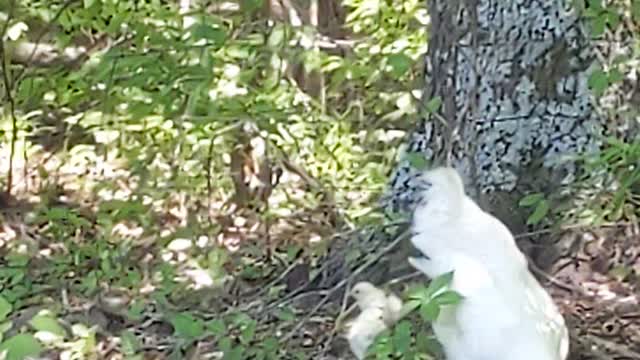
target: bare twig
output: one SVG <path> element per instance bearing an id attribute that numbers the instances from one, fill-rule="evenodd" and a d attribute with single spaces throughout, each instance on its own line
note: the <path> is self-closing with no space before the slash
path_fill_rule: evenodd
<path id="1" fill-rule="evenodd" d="M 294 328 L 281 339 L 284 342 L 288 341 L 293 335 L 299 331 L 301 327 L 327 303 L 331 295 L 340 289 L 366 269 L 376 262 L 384 255 L 390 251 L 408 236 L 409 232 L 406 231 L 366 262 L 355 270 L 346 278 L 342 280 L 328 291 L 324 298 L 299 321 Z"/>
<path id="2" fill-rule="evenodd" d="M 640 359 L 640 353 L 634 351 L 624 346 L 604 339 L 594 335 L 586 334 L 585 337 L 592 343 L 605 348 L 618 354 L 624 357 L 629 359 L 636 360 Z"/>
<path id="3" fill-rule="evenodd" d="M 274 308 L 282 305 L 297 297 L 297 296 L 304 291 L 305 287 L 302 287 L 297 290 L 288 294 L 277 302 L 268 306 L 264 311 L 268 311 Z M 383 231 L 386 229 L 398 226 L 406 225 L 408 221 L 402 220 L 399 221 L 389 222 L 377 228 L 373 231 Z M 309 279 L 308 283 L 313 283 L 323 272 L 325 270 L 333 264 L 331 261 L 325 261 L 323 265 L 315 272 L 316 274 L 310 279 Z M 344 237 L 352 235 L 363 229 L 353 229 L 334 235 L 327 241 L 332 242 L 340 237 Z"/>
<path id="4" fill-rule="evenodd" d="M 11 0 L 6 21 L 0 34 L 0 49 L 1 55 L 3 80 L 6 94 L 5 96 L 9 105 L 9 111 L 12 122 L 12 134 L 10 146 L 10 151 L 7 178 L 7 184 L 6 191 L 7 195 L 11 194 L 13 178 L 13 163 L 18 132 L 17 125 L 17 119 L 15 113 L 15 103 L 12 92 L 13 92 L 13 84 L 10 79 L 9 74 L 10 61 L 7 53 L 7 49 L 4 38 L 15 9 L 15 0 Z"/>
<path id="5" fill-rule="evenodd" d="M 28 64 L 33 60 L 33 58 L 37 52 L 40 43 L 46 34 L 50 32 L 53 25 L 66 9 L 71 5 L 80 0 L 67 0 L 58 10 L 51 19 L 48 24 L 38 35 L 33 43 L 33 47 L 31 53 L 27 59 L 22 71 L 18 73 L 15 77 L 15 81 L 16 83 L 20 81 L 28 68 Z"/>
<path id="6" fill-rule="evenodd" d="M 571 224 L 569 225 L 565 225 L 558 229 L 549 227 L 538 230 L 514 235 L 515 239 L 527 238 L 536 236 L 541 235 L 549 234 L 559 230 L 571 230 L 585 228 L 593 228 L 592 225 L 586 224 Z M 629 226 L 634 226 L 635 224 L 631 222 L 619 222 L 615 223 L 606 223 L 598 225 L 598 227 L 603 228 L 617 228 Z"/>

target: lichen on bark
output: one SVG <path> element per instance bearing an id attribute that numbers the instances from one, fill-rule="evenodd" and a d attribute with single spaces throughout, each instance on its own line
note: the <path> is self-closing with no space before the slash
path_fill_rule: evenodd
<path id="1" fill-rule="evenodd" d="M 431 23 L 428 55 L 426 59 L 426 81 L 424 101 L 438 96 L 443 100 L 437 116 L 425 115 L 408 139 L 407 152 L 416 153 L 435 163 L 449 162 L 462 172 L 472 196 L 496 192 L 511 192 L 529 177 L 536 176 L 531 169 L 540 168 L 553 175 L 544 181 L 569 183 L 578 173 L 574 156 L 598 149 L 602 123 L 593 110 L 588 84 L 593 58 L 586 32 L 572 9 L 563 0 L 513 1 L 481 0 L 430 0 Z M 419 199 L 417 195 L 420 184 L 416 177 L 419 171 L 405 158 L 397 166 L 392 175 L 388 193 L 384 198 L 385 205 L 394 210 L 411 211 Z"/>

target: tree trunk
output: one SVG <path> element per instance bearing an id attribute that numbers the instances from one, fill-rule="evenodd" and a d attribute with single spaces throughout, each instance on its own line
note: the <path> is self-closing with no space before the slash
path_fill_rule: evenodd
<path id="1" fill-rule="evenodd" d="M 530 190 L 555 190 L 559 184 L 567 184 L 579 174 L 575 161 L 567 161 L 567 157 L 598 149 L 597 137 L 601 132 L 601 122 L 593 110 L 587 82 L 593 58 L 585 32 L 575 13 L 563 0 L 517 1 L 471 0 L 430 0 L 428 5 L 432 20 L 426 67 L 425 106 L 433 97 L 443 99 L 436 114 L 426 114 L 410 138 L 407 151 L 418 154 L 435 164 L 449 163 L 463 173 L 469 194 L 504 221 L 516 232 L 525 224 L 522 215 L 513 216 L 518 197 Z M 394 171 L 385 204 L 393 210 L 411 211 L 417 202 L 416 177 L 417 171 L 408 158 L 401 161 Z"/>

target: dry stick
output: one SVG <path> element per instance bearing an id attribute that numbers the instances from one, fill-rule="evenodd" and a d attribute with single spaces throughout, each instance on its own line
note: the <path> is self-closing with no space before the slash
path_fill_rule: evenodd
<path id="1" fill-rule="evenodd" d="M 301 288 L 288 294 L 281 299 L 275 303 L 269 305 L 263 310 L 266 312 L 274 308 L 282 305 L 290 301 L 295 298 L 304 291 L 304 287 Z M 378 231 L 382 231 L 388 228 L 407 224 L 409 223 L 405 220 L 396 221 L 387 223 L 376 229 Z M 311 283 L 317 279 L 324 270 L 333 263 L 327 260 L 318 270 L 314 276 L 307 283 Z M 353 229 L 334 236 L 330 239 L 330 241 L 334 240 L 339 237 L 343 236 L 347 236 L 356 233 L 361 229 Z"/>
<path id="2" fill-rule="evenodd" d="M 8 57 L 6 45 L 4 41 L 4 36 L 12 19 L 13 13 L 15 9 L 15 1 L 11 1 L 9 10 L 6 21 L 0 33 L 0 48 L 2 64 L 2 71 L 4 86 L 6 93 L 6 98 L 9 105 L 9 110 L 12 126 L 9 160 L 7 175 L 7 186 L 6 191 L 7 195 L 11 196 L 13 177 L 13 164 L 18 133 L 17 124 L 17 119 L 15 113 L 15 103 L 12 92 L 13 92 L 13 83 L 9 77 L 9 73 L 10 61 Z"/>
<path id="3" fill-rule="evenodd" d="M 355 303 L 347 309 L 347 302 L 349 295 L 346 291 L 343 296 L 340 312 L 333 325 L 332 330 L 329 335 L 327 339 L 324 343 L 323 350 L 323 355 L 328 352 L 330 343 L 333 341 L 338 330 L 338 328 L 341 322 L 343 317 L 350 313 L 356 305 Z"/>
<path id="4" fill-rule="evenodd" d="M 409 233 L 410 232 L 406 231 L 384 248 L 372 258 L 359 267 L 351 274 L 346 278 L 342 280 L 336 285 L 328 291 L 324 298 L 287 334 L 280 340 L 284 341 L 288 341 L 295 333 L 299 331 L 302 326 L 323 306 L 327 303 L 331 295 L 344 286 L 348 282 L 350 281 L 378 260 L 385 254 L 392 250 L 400 241 L 404 240 Z"/>
<path id="5" fill-rule="evenodd" d="M 251 300 L 255 300 L 257 298 L 261 296 L 278 283 L 286 277 L 294 268 L 302 263 L 301 261 L 295 261 L 287 267 L 278 277 L 270 282 L 254 295 L 250 297 Z"/>
<path id="6" fill-rule="evenodd" d="M 634 351 L 630 349 L 616 343 L 600 338 L 600 337 L 588 334 L 585 334 L 585 337 L 591 342 L 602 347 L 604 347 L 630 359 L 640 359 L 640 353 Z"/>
<path id="7" fill-rule="evenodd" d="M 514 238 L 517 239 L 526 238 L 535 236 L 548 234 L 558 230 L 570 230 L 586 228 L 591 226 L 587 224 L 572 224 L 563 226 L 559 229 L 551 228 L 545 228 L 538 230 L 529 232 L 525 232 L 520 234 L 514 235 Z M 604 223 L 597 226 L 600 228 L 613 228 L 629 226 L 635 224 L 631 222 L 621 222 L 617 223 Z"/>

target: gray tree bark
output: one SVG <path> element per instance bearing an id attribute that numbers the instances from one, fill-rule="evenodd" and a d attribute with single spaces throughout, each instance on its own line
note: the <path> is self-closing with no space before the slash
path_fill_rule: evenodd
<path id="1" fill-rule="evenodd" d="M 430 162 L 452 164 L 463 174 L 469 193 L 484 207 L 494 212 L 514 230 L 523 225 L 522 215 L 513 216 L 518 197 L 528 190 L 553 189 L 574 179 L 579 171 L 573 156 L 598 149 L 602 126 L 601 121 L 593 110 L 591 95 L 587 83 L 593 59 L 586 34 L 575 13 L 565 0 L 428 0 L 431 19 L 429 49 L 426 59 L 426 88 L 424 94 L 424 103 L 435 97 L 442 98 L 442 104 L 436 115 L 426 114 L 408 141 L 407 152 L 420 154 Z M 391 177 L 390 189 L 384 200 L 386 206 L 394 210 L 411 211 L 418 200 L 417 170 L 408 158 L 400 162 Z"/>

